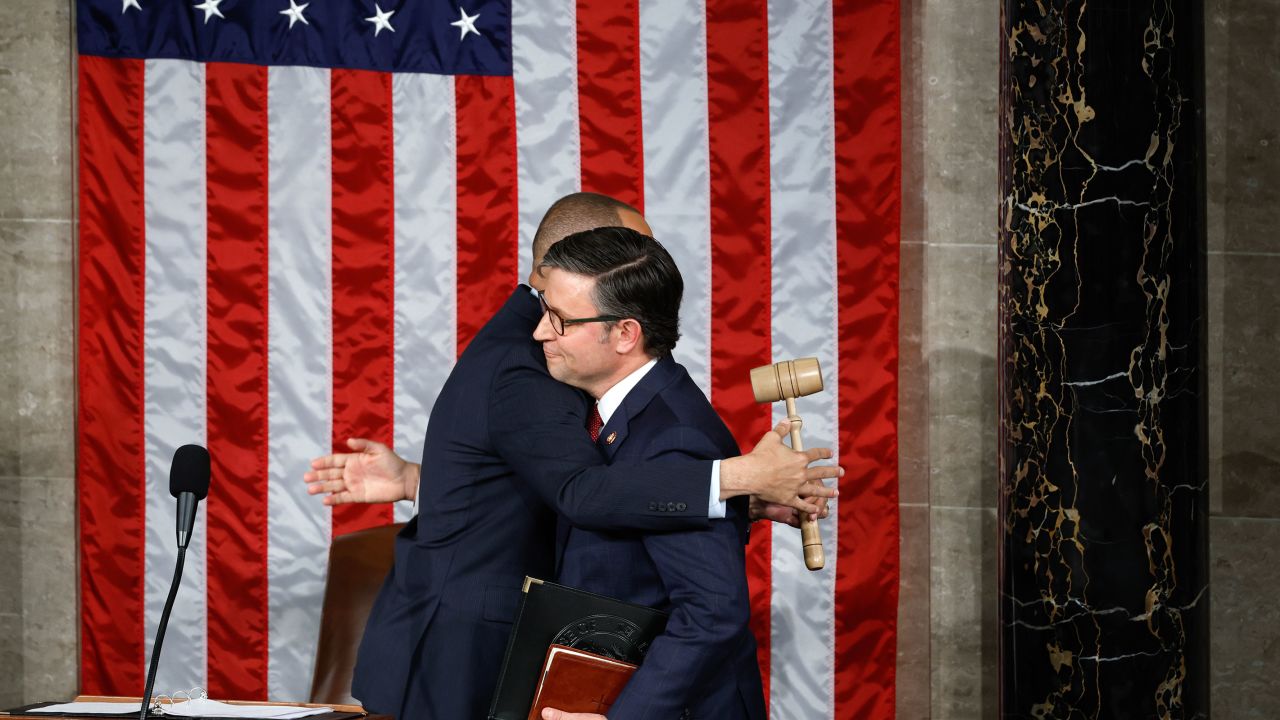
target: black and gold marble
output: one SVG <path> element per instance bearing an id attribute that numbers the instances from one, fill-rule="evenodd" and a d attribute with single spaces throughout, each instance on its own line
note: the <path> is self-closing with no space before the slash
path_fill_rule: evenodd
<path id="1" fill-rule="evenodd" d="M 1201 5 L 1191 0 L 1104 3 L 1060 0 L 1004 0 L 1002 7 L 1000 142 L 1001 191 L 999 280 L 1000 706 L 1004 718 L 1196 718 L 1208 715 L 1207 453 L 1205 379 L 1205 267 Z"/>

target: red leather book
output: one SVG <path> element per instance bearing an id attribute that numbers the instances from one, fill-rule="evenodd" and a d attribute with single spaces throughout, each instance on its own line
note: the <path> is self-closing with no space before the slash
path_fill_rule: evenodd
<path id="1" fill-rule="evenodd" d="M 531 716 L 536 718 L 542 708 L 531 705 L 543 680 L 551 646 L 558 645 L 586 656 L 594 654 L 608 665 L 619 662 L 639 665 L 653 641 L 663 632 L 668 616 L 661 611 L 537 579 L 526 578 L 524 597 L 513 628 L 487 720 L 526 720 Z M 594 701 L 600 703 L 612 702 L 617 693 L 607 698 L 588 691 L 586 709 L 591 709 Z M 571 692 L 567 700 L 578 701 L 583 699 Z"/>
<path id="2" fill-rule="evenodd" d="M 543 708 L 550 707 L 569 712 L 589 712 L 604 715 L 620 694 L 623 688 L 636 669 L 636 665 L 562 645 L 552 644 L 548 649 L 528 720 L 540 720 Z"/>

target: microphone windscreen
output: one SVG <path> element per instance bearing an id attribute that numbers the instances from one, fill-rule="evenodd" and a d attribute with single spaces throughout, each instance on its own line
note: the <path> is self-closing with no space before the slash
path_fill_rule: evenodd
<path id="1" fill-rule="evenodd" d="M 192 444 L 179 447 L 173 457 L 170 474 L 170 492 L 175 498 L 184 492 L 193 493 L 199 501 L 205 499 L 209 488 L 211 472 L 209 453 L 204 447 Z"/>

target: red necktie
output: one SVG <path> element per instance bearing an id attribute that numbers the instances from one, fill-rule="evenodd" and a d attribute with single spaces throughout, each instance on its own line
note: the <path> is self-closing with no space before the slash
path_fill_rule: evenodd
<path id="1" fill-rule="evenodd" d="M 587 427 L 590 437 L 593 442 L 597 441 L 603 425 L 603 421 L 597 406 L 593 405 L 590 417 L 589 416 Z"/>

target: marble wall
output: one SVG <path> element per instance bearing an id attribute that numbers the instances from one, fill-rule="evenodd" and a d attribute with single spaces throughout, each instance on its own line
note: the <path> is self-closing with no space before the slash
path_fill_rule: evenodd
<path id="1" fill-rule="evenodd" d="M 1274 599 L 1280 587 L 1280 569 L 1275 560 L 1280 549 L 1280 424 L 1274 418 L 1280 406 L 1280 384 L 1274 382 L 1274 360 L 1280 345 L 1280 126 L 1275 117 L 1280 94 L 1280 3 L 1263 0 L 1210 0 L 1206 5 L 1206 57 L 1209 302 L 1211 557 L 1211 691 L 1214 718 L 1280 718 L 1280 685 L 1274 681 L 1280 662 L 1280 643 L 1276 641 L 1280 610 Z"/>
<path id="2" fill-rule="evenodd" d="M 997 151 L 998 4 L 978 1 L 902 1 L 903 105 L 903 204 L 900 452 L 903 586 L 900 600 L 898 714 L 900 718 L 988 718 L 996 708 L 996 609 L 995 418 Z"/>
<path id="3" fill-rule="evenodd" d="M 76 622 L 74 452 L 74 253 L 71 10 L 69 2 L 42 2 L 8 6 L 0 16 L 0 709 L 30 698 L 66 696 L 76 690 Z"/>
<path id="4" fill-rule="evenodd" d="M 996 708 L 995 419 L 998 4 L 976 0 L 902 0 L 903 112 L 904 129 L 900 445 L 902 541 L 898 706 L 900 718 L 978 719 L 992 717 Z M 0 15 L 0 396 L 0 706 L 70 694 L 76 687 L 73 452 L 74 396 L 73 139 L 70 2 L 43 0 Z M 1280 431 L 1272 417 L 1280 404 L 1280 385 L 1271 382 L 1268 364 L 1278 347 L 1280 311 L 1280 138 L 1271 108 L 1280 98 L 1280 6 L 1273 0 L 1207 0 L 1205 33 L 1208 113 L 1211 519 L 1213 717 L 1280 718 L 1280 688 L 1272 679 L 1280 665 L 1280 646 L 1275 642 L 1280 574 L 1273 561 L 1280 543 Z"/>
<path id="5" fill-rule="evenodd" d="M 997 159 L 998 5 L 976 1 L 909 0 L 902 3 L 903 59 L 904 170 L 901 439 L 904 595 L 900 607 L 899 718 L 988 718 L 996 710 L 994 383 L 995 379 Z M 1267 365 L 1278 343 L 1280 255 L 1280 169 L 1273 106 L 1280 97 L 1279 5 L 1265 0 L 1210 0 L 1205 7 L 1209 272 L 1210 522 L 1212 716 L 1229 718 L 1280 717 L 1280 690 L 1271 679 L 1280 663 L 1280 651 L 1270 630 L 1280 614 L 1271 598 L 1280 587 L 1280 573 L 1272 563 L 1280 537 L 1280 431 L 1270 418 L 1280 406 L 1280 389 L 1268 380 Z M 925 657 L 931 669 L 926 678 L 918 669 Z"/>

